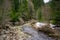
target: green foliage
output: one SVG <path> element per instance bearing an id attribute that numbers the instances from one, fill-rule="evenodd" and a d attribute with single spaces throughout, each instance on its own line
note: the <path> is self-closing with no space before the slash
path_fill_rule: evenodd
<path id="1" fill-rule="evenodd" d="M 38 15 L 38 20 L 41 21 L 42 17 L 41 13 L 42 15 L 41 11 Z"/>
<path id="2" fill-rule="evenodd" d="M 20 16 L 23 17 L 24 20 L 29 20 L 30 18 L 29 10 L 31 9 L 28 9 L 28 0 L 20 0 L 20 9 L 19 7 Z"/>
<path id="3" fill-rule="evenodd" d="M 19 4 L 19 0 L 14 0 L 12 1 L 13 5 L 12 3 L 12 8 L 10 16 L 11 17 L 11 21 L 14 22 L 18 21 L 19 13 L 18 14 Z"/>
<path id="4" fill-rule="evenodd" d="M 3 2 L 3 0 L 0 0 L 0 6 Z"/>
<path id="5" fill-rule="evenodd" d="M 37 13 L 37 17 L 38 21 L 41 21 L 42 17 L 42 15 L 41 8 L 38 8 Z"/>
<path id="6" fill-rule="evenodd" d="M 16 12 L 18 11 L 19 7 L 19 0 L 13 0 L 13 7 Z"/>
<path id="7" fill-rule="evenodd" d="M 14 12 L 12 12 L 10 16 L 11 17 L 11 21 L 14 22 L 18 21 L 19 20 L 18 17 L 19 17 L 18 13 Z"/>
<path id="8" fill-rule="evenodd" d="M 25 11 L 27 11 L 28 7 L 27 8 L 28 1 L 26 0 L 20 0 L 20 4 L 19 9 L 20 13 L 21 13 Z"/>
<path id="9" fill-rule="evenodd" d="M 30 10 L 28 4 L 29 1 L 27 0 L 12 0 L 12 11 L 10 16 L 12 20 L 13 21 L 17 21 L 19 17 L 23 17 L 25 21 L 26 20 L 29 20 L 31 18 L 32 14 L 30 13 L 33 13 L 28 11 Z M 40 8 L 43 3 L 43 0 L 30 0 L 32 1 L 34 5 L 33 5 L 36 11 L 39 9 L 37 8 Z M 40 13 L 42 12 L 38 12 L 38 16 L 37 16 L 39 19 L 40 21 L 41 17 Z M 32 10 L 31 9 L 31 11 L 32 11 Z"/>
<path id="10" fill-rule="evenodd" d="M 26 14 L 27 11 L 28 13 L 28 6 L 27 8 L 28 1 L 26 0 L 12 0 L 12 8 L 11 15 L 10 16 L 12 21 L 15 22 L 19 20 L 19 17 L 21 17 Z M 26 17 L 24 16 L 24 18 L 28 18 Z"/>
<path id="11" fill-rule="evenodd" d="M 59 21 L 60 23 L 60 1 L 54 0 L 52 0 L 50 4 L 51 7 L 53 11 L 52 13 L 53 21 L 54 24 L 60 24 Z"/>
<path id="12" fill-rule="evenodd" d="M 44 4 L 43 1 L 44 0 L 32 0 L 32 1 L 34 5 L 36 11 L 39 7 L 42 7 L 40 6 Z"/>

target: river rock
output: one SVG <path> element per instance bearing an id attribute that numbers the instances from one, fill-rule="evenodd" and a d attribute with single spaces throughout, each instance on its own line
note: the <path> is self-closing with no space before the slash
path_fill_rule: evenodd
<path id="1" fill-rule="evenodd" d="M 53 39 L 44 34 L 44 33 L 36 31 L 36 30 L 29 25 L 23 25 L 22 28 L 23 28 L 23 32 L 27 33 L 27 34 L 31 35 L 31 38 L 27 38 L 26 40 L 53 40 Z"/>

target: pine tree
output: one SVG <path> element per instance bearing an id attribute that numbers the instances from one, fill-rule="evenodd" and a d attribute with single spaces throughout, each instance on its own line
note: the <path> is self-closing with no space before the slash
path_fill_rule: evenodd
<path id="1" fill-rule="evenodd" d="M 60 25 L 60 1 L 58 0 L 52 0 L 50 4 L 51 7 L 53 11 L 52 14 L 52 19 L 54 24 L 59 25 Z"/>

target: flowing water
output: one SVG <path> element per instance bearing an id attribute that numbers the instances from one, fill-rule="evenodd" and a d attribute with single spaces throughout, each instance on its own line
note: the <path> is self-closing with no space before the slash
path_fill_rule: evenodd
<path id="1" fill-rule="evenodd" d="M 35 29 L 28 25 L 23 25 L 22 29 L 23 27 L 23 32 L 27 33 L 27 34 L 31 35 L 31 38 L 27 38 L 26 40 L 54 40 L 50 37 L 49 37 L 43 33 L 41 32 L 36 31 Z"/>

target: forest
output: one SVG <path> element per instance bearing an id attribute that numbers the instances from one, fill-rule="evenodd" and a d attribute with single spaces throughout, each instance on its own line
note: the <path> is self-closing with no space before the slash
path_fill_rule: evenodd
<path id="1" fill-rule="evenodd" d="M 60 3 L 59 5 L 60 1 L 60 0 L 0 0 L 0 40 L 60 40 Z"/>

